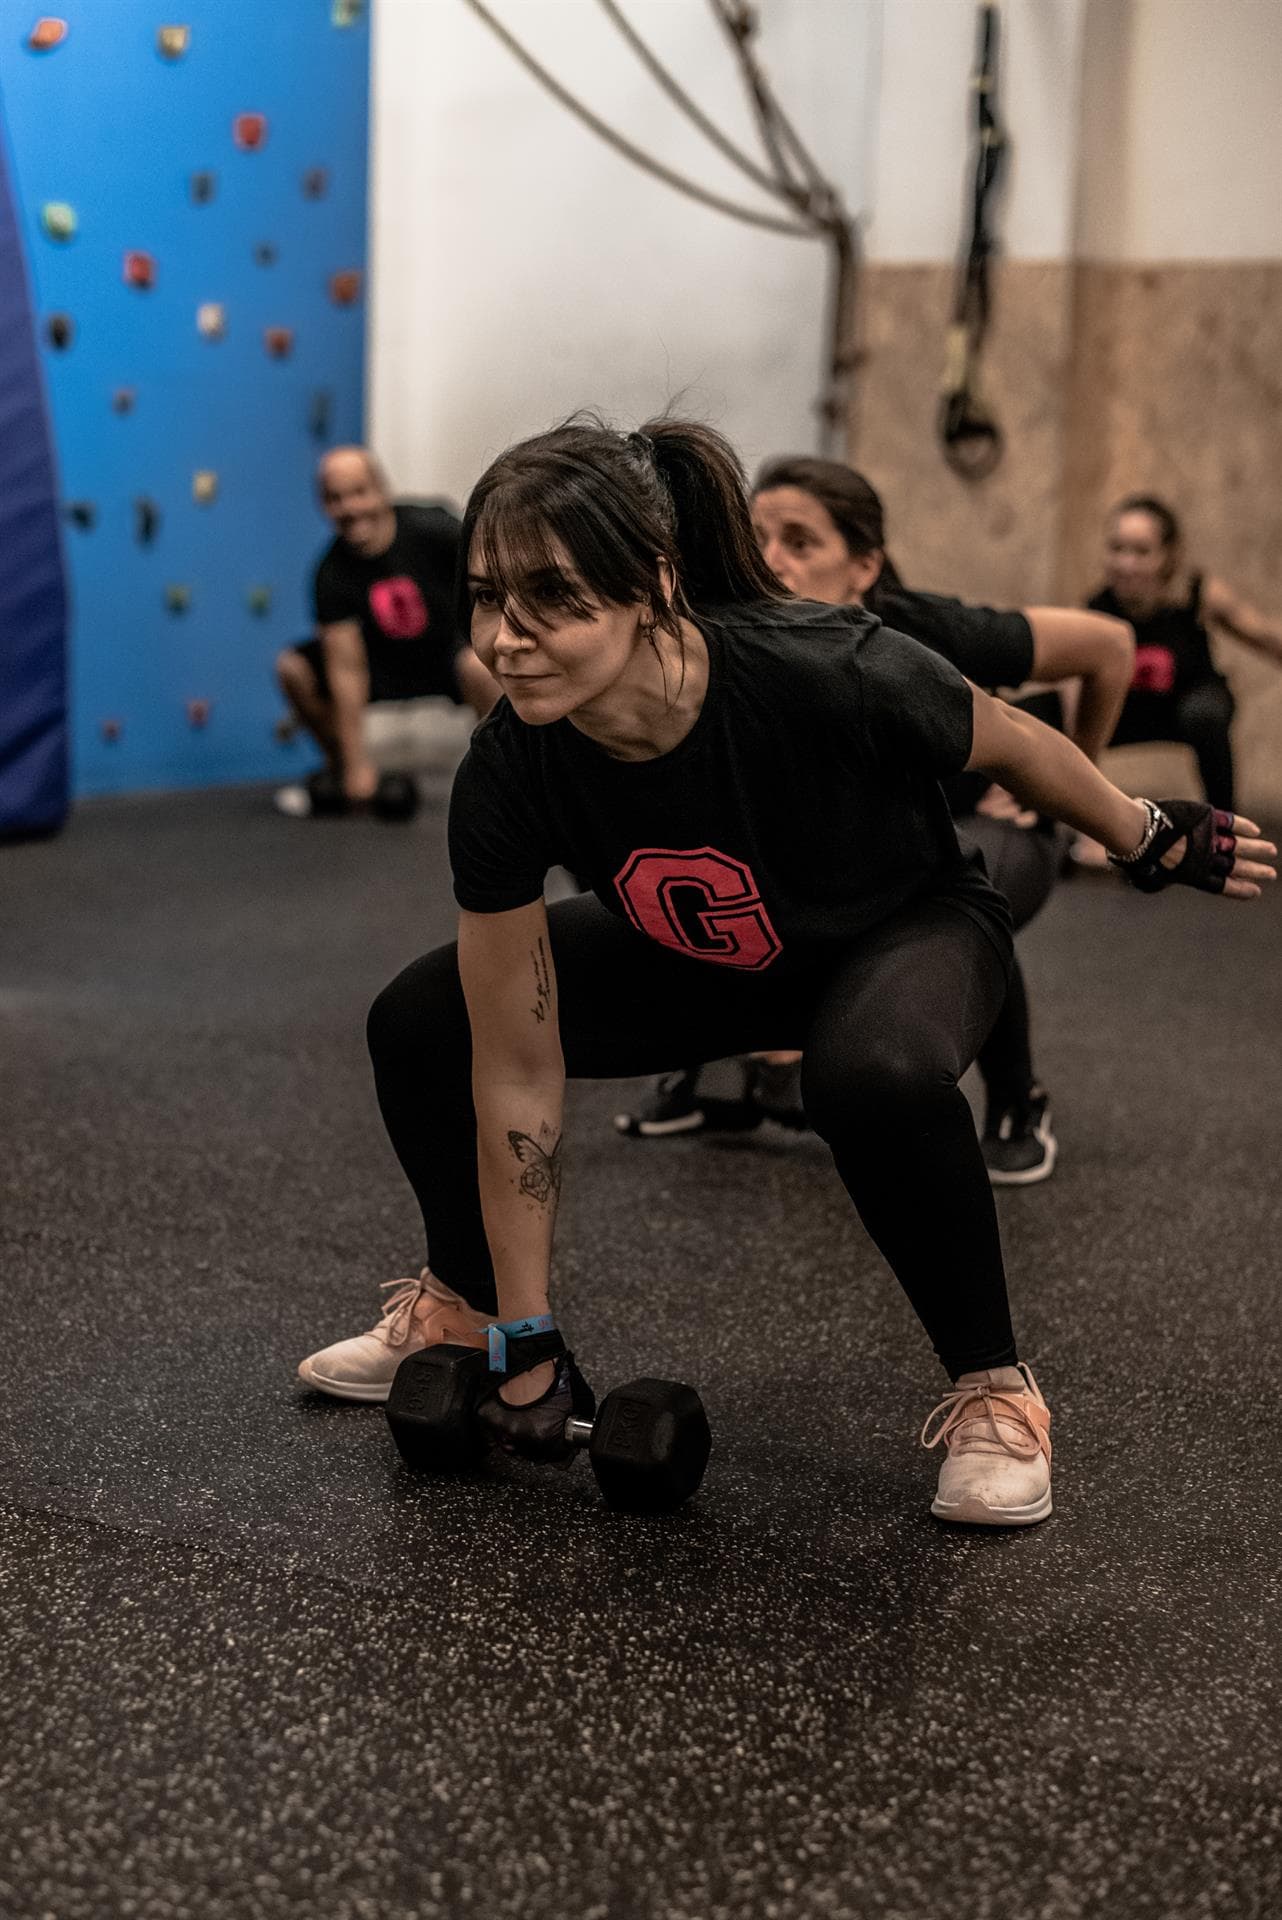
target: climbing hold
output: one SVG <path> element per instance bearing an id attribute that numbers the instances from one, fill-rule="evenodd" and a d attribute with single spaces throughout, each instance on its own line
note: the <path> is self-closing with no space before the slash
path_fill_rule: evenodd
<path id="1" fill-rule="evenodd" d="M 100 724 L 100 733 L 103 740 L 109 744 L 116 744 L 120 739 L 123 732 L 123 722 L 117 719 L 112 718 L 103 720 Z"/>
<path id="2" fill-rule="evenodd" d="M 217 176 L 212 170 L 202 170 L 193 173 L 190 178 L 190 191 L 193 202 L 199 205 L 209 204 L 215 197 L 217 186 Z"/>
<path id="3" fill-rule="evenodd" d="M 148 252 L 136 250 L 127 250 L 124 255 L 123 277 L 126 284 L 142 290 L 151 289 L 155 284 L 156 264 L 153 256 Z"/>
<path id="4" fill-rule="evenodd" d="M 359 299 L 362 283 L 362 272 L 356 268 L 332 273 L 330 280 L 330 296 L 334 303 L 341 306 L 353 305 Z"/>
<path id="5" fill-rule="evenodd" d="M 185 25 L 168 25 L 159 27 L 157 31 L 157 48 L 161 56 L 171 61 L 179 60 L 187 51 L 190 43 L 191 31 L 190 27 Z"/>
<path id="6" fill-rule="evenodd" d="M 214 470 L 196 470 L 193 475 L 192 491 L 194 500 L 199 504 L 211 504 L 218 495 L 218 476 Z"/>
<path id="7" fill-rule="evenodd" d="M 59 241 L 68 241 L 74 237 L 78 229 L 78 218 L 74 208 L 67 202 L 48 202 L 42 207 L 41 218 L 44 231 L 49 238 Z"/>
<path id="8" fill-rule="evenodd" d="M 190 727 L 195 730 L 203 730 L 208 724 L 211 713 L 211 702 L 203 698 L 194 698 L 186 701 L 186 715 Z"/>
<path id="9" fill-rule="evenodd" d="M 61 44 L 67 36 L 68 26 L 65 20 L 55 17 L 42 17 L 37 20 L 28 37 L 27 45 L 31 50 L 40 52 L 51 50 Z"/>
<path id="10" fill-rule="evenodd" d="M 355 25 L 363 17 L 365 0 L 332 0 L 331 17 L 334 27 L 345 28 Z"/>
<path id="11" fill-rule="evenodd" d="M 134 505 L 135 519 L 135 533 L 137 541 L 144 546 L 152 544 L 159 530 L 161 516 L 159 506 L 147 496 L 136 498 Z"/>
<path id="12" fill-rule="evenodd" d="M 300 729 L 297 720 L 291 715 L 284 715 L 276 720 L 272 729 L 274 739 L 281 745 L 287 745 L 295 739 Z"/>
<path id="13" fill-rule="evenodd" d="M 256 150 L 264 145 L 267 137 L 268 123 L 265 115 L 258 112 L 246 112 L 236 115 L 233 124 L 233 133 L 236 145 L 244 150 Z"/>
<path id="14" fill-rule="evenodd" d="M 264 330 L 264 338 L 267 351 L 271 357 L 282 359 L 287 358 L 292 353 L 294 341 L 294 329 L 286 327 L 269 327 Z"/>
<path id="15" fill-rule="evenodd" d="M 165 588 L 165 605 L 168 611 L 175 614 L 187 613 L 191 604 L 191 592 L 189 587 L 183 584 L 171 583 Z"/>
<path id="16" fill-rule="evenodd" d="M 258 242 L 253 249 L 253 257 L 255 264 L 264 267 L 274 265 L 278 257 L 278 250 L 273 242 Z"/>
<path id="17" fill-rule="evenodd" d="M 329 178 L 327 169 L 322 166 L 315 166 L 305 171 L 302 177 L 302 191 L 305 198 L 316 200 L 324 198 L 328 190 Z"/>
<path id="18" fill-rule="evenodd" d="M 308 426 L 312 437 L 318 440 L 327 440 L 330 436 L 330 423 L 332 415 L 332 394 L 328 389 L 313 390 L 309 405 Z"/>
<path id="19" fill-rule="evenodd" d="M 221 340 L 226 332 L 226 311 L 223 304 L 215 302 L 207 302 L 198 305 L 196 318 L 198 329 L 202 336 L 210 340 Z"/>
<path id="20" fill-rule="evenodd" d="M 91 531 L 96 524 L 97 510 L 93 502 L 85 500 L 67 502 L 64 510 L 67 518 L 78 527 L 85 531 Z"/>
<path id="21" fill-rule="evenodd" d="M 46 324 L 46 335 L 50 345 L 59 350 L 64 350 L 71 345 L 75 334 L 75 326 L 70 316 L 62 313 L 57 313 L 50 316 Z"/>
<path id="22" fill-rule="evenodd" d="M 115 390 L 112 397 L 112 405 L 113 411 L 120 415 L 125 415 L 133 411 L 136 399 L 136 390 L 131 387 L 122 387 Z"/>
<path id="23" fill-rule="evenodd" d="M 272 590 L 269 584 L 256 584 L 247 589 L 246 600 L 249 612 L 257 616 L 264 616 L 270 611 L 272 599 Z"/>

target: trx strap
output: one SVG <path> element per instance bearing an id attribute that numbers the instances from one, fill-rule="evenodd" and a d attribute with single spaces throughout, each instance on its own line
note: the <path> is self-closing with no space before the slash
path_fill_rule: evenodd
<path id="1" fill-rule="evenodd" d="M 938 414 L 940 436 L 946 461 L 962 478 L 982 479 L 994 470 L 1003 455 L 1004 441 L 1000 427 L 983 403 L 978 390 L 979 363 L 990 317 L 989 263 L 998 243 L 989 226 L 990 203 L 1003 173 L 1009 142 L 998 117 L 997 89 L 998 71 L 999 7 L 995 0 L 985 0 L 979 7 L 977 64 L 972 80 L 977 109 L 975 166 L 969 236 L 959 268 L 948 339 L 945 373 Z"/>

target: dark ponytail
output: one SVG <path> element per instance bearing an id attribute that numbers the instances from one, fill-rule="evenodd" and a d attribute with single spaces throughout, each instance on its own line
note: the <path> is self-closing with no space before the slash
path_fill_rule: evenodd
<path id="1" fill-rule="evenodd" d="M 865 606 L 876 613 L 879 593 L 904 590 L 901 578 L 886 550 L 884 507 L 879 495 L 867 478 L 846 464 L 806 455 L 773 459 L 760 470 L 753 489 L 754 496 L 773 489 L 793 487 L 812 495 L 827 511 L 853 559 L 881 552 L 882 564 L 878 580 L 863 596 Z"/>
<path id="2" fill-rule="evenodd" d="M 743 467 L 728 441 L 715 430 L 697 423 L 661 417 L 646 424 L 639 436 L 651 446 L 654 463 L 671 499 L 674 514 L 679 576 L 690 608 L 790 598 L 764 561 L 753 532 Z"/>
<path id="3" fill-rule="evenodd" d="M 790 598 L 766 566 L 753 537 L 743 470 L 730 444 L 710 427 L 663 416 L 636 433 L 620 434 L 593 414 L 579 414 L 553 430 L 517 444 L 498 457 L 474 488 L 465 510 L 462 548 L 466 560 L 480 563 L 515 622 L 534 616 L 527 585 L 564 573 L 557 551 L 568 555 L 588 594 L 567 583 L 560 602 L 573 616 L 587 617 L 594 598 L 613 605 L 647 604 L 657 625 L 679 638 L 681 618 L 724 604 Z M 470 626 L 471 608 L 465 577 L 460 581 L 459 620 L 463 632 Z M 677 579 L 673 602 L 668 603 L 658 562 L 667 559 Z"/>

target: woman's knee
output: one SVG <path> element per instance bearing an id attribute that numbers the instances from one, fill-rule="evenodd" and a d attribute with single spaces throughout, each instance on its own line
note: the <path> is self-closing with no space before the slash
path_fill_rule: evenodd
<path id="1" fill-rule="evenodd" d="M 410 964 L 379 993 L 370 1008 L 366 1024 L 367 1045 L 375 1065 L 411 1055 L 421 1058 L 425 1053 L 438 1060 L 453 1047 L 468 1045 L 469 1030 L 466 1008 L 458 976 L 456 948 L 452 945 L 437 949 Z"/>
<path id="2" fill-rule="evenodd" d="M 817 1133 L 822 1137 L 923 1124 L 934 1107 L 950 1103 L 958 1087 L 958 1075 L 927 1051 L 904 1047 L 873 1045 L 860 1053 L 836 1060 L 808 1050 L 802 1065 L 802 1097 L 806 1113 Z"/>

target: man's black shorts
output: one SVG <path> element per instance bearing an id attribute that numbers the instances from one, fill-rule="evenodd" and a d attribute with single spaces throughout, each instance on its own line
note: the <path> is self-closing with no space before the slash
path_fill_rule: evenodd
<path id="1" fill-rule="evenodd" d="M 370 704 L 429 697 L 447 698 L 457 705 L 466 704 L 458 682 L 454 655 L 442 661 L 433 662 L 433 672 L 410 688 L 383 685 L 374 680 L 370 689 Z M 320 697 L 328 701 L 331 697 L 322 639 L 315 638 L 295 643 L 291 650 L 303 659 L 313 671 Z"/>

